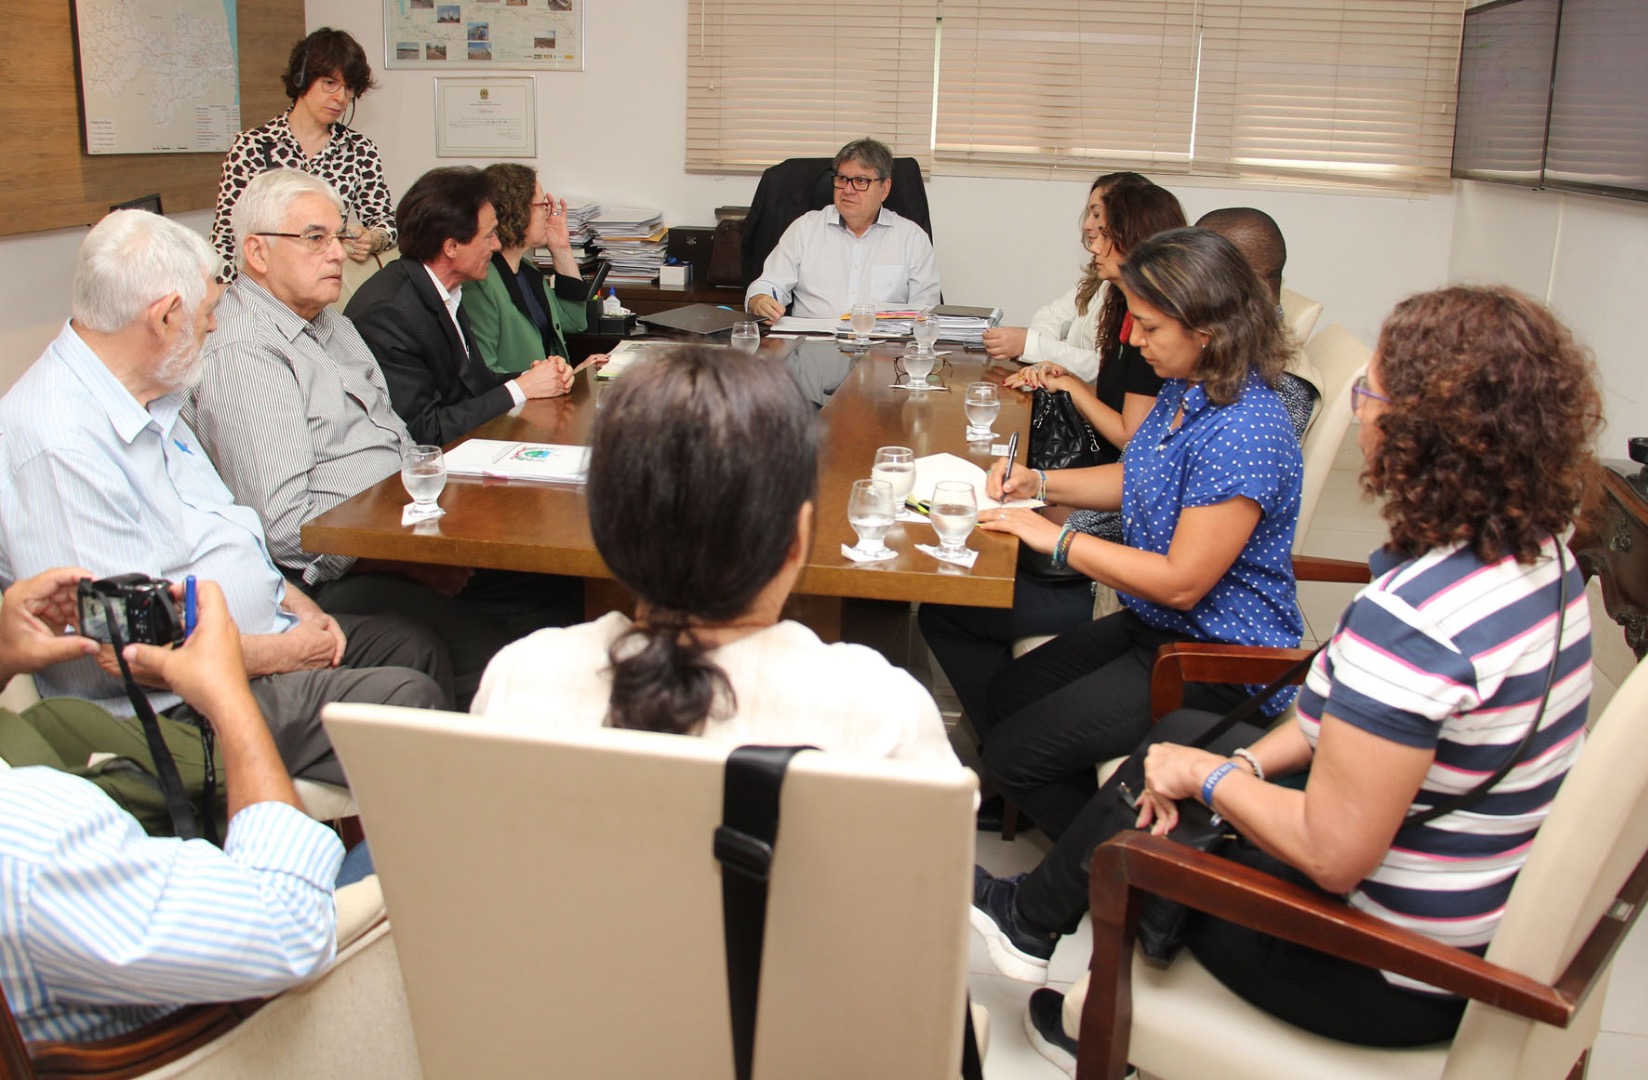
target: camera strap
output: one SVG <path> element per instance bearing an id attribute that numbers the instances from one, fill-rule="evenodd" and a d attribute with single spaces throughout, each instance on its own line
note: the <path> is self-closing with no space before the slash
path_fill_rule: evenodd
<path id="1" fill-rule="evenodd" d="M 144 732 L 175 835 L 184 840 L 203 837 L 210 843 L 217 844 L 214 811 L 216 785 L 213 758 L 213 740 L 208 719 L 204 718 L 200 728 L 205 760 L 205 780 L 202 797 L 202 826 L 198 826 L 194 810 L 190 803 L 174 758 L 163 738 L 156 715 L 145 691 L 137 685 L 124 654 L 123 621 L 116 618 L 111 600 L 105 595 L 102 599 L 109 634 L 128 694 Z"/>

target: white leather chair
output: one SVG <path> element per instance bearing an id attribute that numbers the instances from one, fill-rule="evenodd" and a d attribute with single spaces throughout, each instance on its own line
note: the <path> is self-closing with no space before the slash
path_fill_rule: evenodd
<path id="1" fill-rule="evenodd" d="M 141 1077 L 145 1080 L 289 1080 L 294 1077 L 348 1076 L 353 1080 L 415 1080 L 421 1076 L 396 955 L 377 878 L 369 877 L 337 892 L 339 949 L 336 960 L 320 977 L 261 1003 L 248 1006 L 210 1006 L 187 1009 L 130 1035 L 91 1044 L 32 1044 L 33 1062 L 22 1051 L 8 1011 L 0 1020 L 0 1073 L 21 1080 L 51 1076 L 97 1078 Z"/>
<path id="2" fill-rule="evenodd" d="M 724 746 L 693 738 L 620 730 L 551 734 L 481 717 L 377 706 L 333 705 L 323 715 L 360 803 L 389 906 L 425 1076 L 432 1077 L 732 1076 L 719 869 L 711 836 L 721 819 Z M 807 752 L 789 766 L 771 881 L 755 1057 L 755 1075 L 800 1080 L 874 1075 L 952 1080 L 959 1073 L 974 840 L 972 811 L 977 780 L 967 771 Z"/>
<path id="3" fill-rule="evenodd" d="M 1540 1080 L 1567 1077 L 1598 1031 L 1612 953 L 1630 927 L 1648 892 L 1648 746 L 1639 723 L 1648 710 L 1648 667 L 1638 664 L 1594 726 L 1585 750 L 1565 781 L 1514 886 L 1485 960 L 1441 945 L 1289 886 L 1274 889 L 1227 862 L 1142 833 L 1114 840 L 1100 847 L 1093 869 L 1094 954 L 1092 973 L 1105 978 L 1102 987 L 1080 981 L 1065 1000 L 1065 1030 L 1080 1030 L 1080 1078 L 1120 1077 L 1125 1061 L 1162 1080 L 1216 1076 L 1233 1080 L 1440 1078 L 1444 1080 Z M 1353 1046 L 1305 1033 L 1245 1003 L 1223 988 L 1186 952 L 1165 970 L 1119 960 L 1134 953 L 1123 910 L 1130 889 L 1146 887 L 1235 921 L 1446 987 L 1472 999 L 1452 1043 L 1399 1051 Z"/>
<path id="4" fill-rule="evenodd" d="M 1298 342 L 1307 343 L 1324 308 L 1322 303 L 1285 287 L 1281 289 L 1280 300 L 1283 311 L 1283 320 Z"/>

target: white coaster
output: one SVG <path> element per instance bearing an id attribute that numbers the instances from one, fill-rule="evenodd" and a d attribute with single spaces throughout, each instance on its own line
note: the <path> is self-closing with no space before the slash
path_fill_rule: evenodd
<path id="1" fill-rule="evenodd" d="M 947 554 L 943 554 L 937 545 L 915 544 L 918 550 L 930 555 L 938 560 L 969 568 L 973 566 L 978 555 L 976 550 L 969 548 L 965 549 L 962 555 L 952 556 Z"/>
<path id="2" fill-rule="evenodd" d="M 885 548 L 879 552 L 870 553 L 862 551 L 853 546 L 841 544 L 841 554 L 851 561 L 862 563 L 871 563 L 891 560 L 897 558 L 897 552 L 890 548 Z"/>
<path id="3" fill-rule="evenodd" d="M 430 504 L 424 507 L 414 502 L 406 504 L 403 510 L 402 525 L 407 526 L 422 522 L 436 519 L 444 514 L 445 510 L 437 504 Z"/>

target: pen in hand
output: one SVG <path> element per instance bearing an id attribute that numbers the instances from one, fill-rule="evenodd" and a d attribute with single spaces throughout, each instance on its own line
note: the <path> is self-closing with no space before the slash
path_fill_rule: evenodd
<path id="1" fill-rule="evenodd" d="M 1006 454 L 1006 463 L 1003 475 L 1003 494 L 1006 495 L 1005 488 L 1011 477 L 1019 438 L 1019 434 L 1016 430 L 1011 433 Z"/>

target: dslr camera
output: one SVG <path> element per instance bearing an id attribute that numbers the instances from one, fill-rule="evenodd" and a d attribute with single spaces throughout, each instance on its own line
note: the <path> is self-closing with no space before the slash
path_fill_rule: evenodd
<path id="1" fill-rule="evenodd" d="M 77 596 L 81 634 L 105 643 L 113 644 L 109 623 L 110 616 L 116 621 L 124 643 L 160 645 L 181 645 L 184 640 L 184 628 L 170 593 L 171 582 L 137 573 L 131 573 L 98 580 L 83 579 L 78 583 Z"/>

